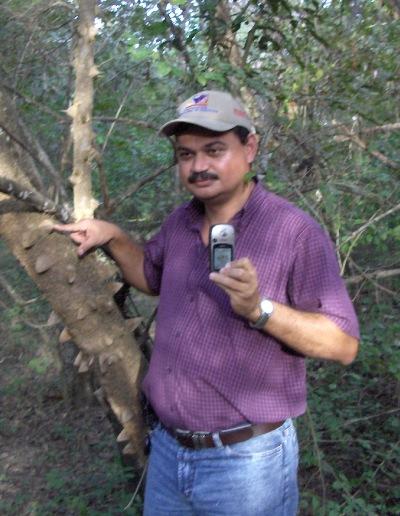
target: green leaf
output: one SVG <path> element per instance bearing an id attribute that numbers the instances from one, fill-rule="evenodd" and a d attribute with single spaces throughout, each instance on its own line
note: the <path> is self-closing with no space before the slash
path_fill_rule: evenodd
<path id="1" fill-rule="evenodd" d="M 171 71 L 172 69 L 171 65 L 164 61 L 163 61 L 156 63 L 156 67 L 157 75 L 160 77 L 164 77 L 168 75 Z"/>
<path id="2" fill-rule="evenodd" d="M 133 60 L 138 61 L 142 61 L 147 59 L 151 57 L 153 53 L 153 50 L 149 48 L 145 47 L 139 47 L 135 48 L 130 48 L 128 51 Z"/>
<path id="3" fill-rule="evenodd" d="M 197 74 L 196 79 L 198 83 L 202 86 L 205 86 L 207 84 L 208 80 L 208 79 L 205 73 L 199 73 L 201 74 Z"/>
<path id="4" fill-rule="evenodd" d="M 250 182 L 255 175 L 255 173 L 251 171 L 250 171 L 246 173 L 244 177 L 244 182 L 247 183 L 245 184 L 250 183 Z"/>
<path id="5" fill-rule="evenodd" d="M 28 367 L 32 369 L 35 373 L 40 374 L 44 374 L 47 370 L 49 366 L 49 361 L 47 358 L 43 357 L 37 357 L 39 358 L 34 358 L 29 361 L 28 363 Z"/>

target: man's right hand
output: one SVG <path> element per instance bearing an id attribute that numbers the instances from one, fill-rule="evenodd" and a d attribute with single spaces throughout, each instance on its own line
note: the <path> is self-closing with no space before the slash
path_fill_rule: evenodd
<path id="1" fill-rule="evenodd" d="M 120 268 L 126 282 L 145 293 L 155 295 L 149 288 L 144 272 L 144 253 L 142 247 L 136 243 L 116 225 L 104 221 L 91 219 L 87 219 L 75 223 L 62 225 L 58 224 L 53 226 L 53 230 L 68 234 L 73 241 L 78 244 L 78 255 L 82 256 L 91 249 L 101 246 L 107 245 L 107 250 Z"/>
<path id="2" fill-rule="evenodd" d="M 92 219 L 86 219 L 75 223 L 62 225 L 58 224 L 53 226 L 53 229 L 60 232 L 69 234 L 70 238 L 76 243 L 78 244 L 78 255 L 82 256 L 89 250 L 109 243 L 114 238 L 121 234 L 121 230 L 115 225 L 104 221 Z"/>

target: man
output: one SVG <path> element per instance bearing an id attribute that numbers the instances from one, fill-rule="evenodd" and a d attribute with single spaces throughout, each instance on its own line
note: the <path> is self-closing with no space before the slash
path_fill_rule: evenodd
<path id="1" fill-rule="evenodd" d="M 268 192 L 251 176 L 250 168 L 257 151 L 257 140 L 251 121 L 241 105 L 228 92 L 204 91 L 190 98 L 180 106 L 177 118 L 164 125 L 160 132 L 173 138 L 181 182 L 194 198 L 178 208 L 167 218 L 158 234 L 142 249 L 117 227 L 103 221 L 85 221 L 63 227 L 79 245 L 80 255 L 95 246 L 106 245 L 129 283 L 146 293 L 160 295 L 154 352 L 142 387 L 162 423 L 153 431 L 145 498 L 145 515 L 200 514 L 293 516 L 297 509 L 297 439 L 291 419 L 303 413 L 306 405 L 304 356 L 335 360 L 347 365 L 355 358 L 358 346 L 358 327 L 354 311 L 340 276 L 333 248 L 326 234 L 313 219 L 286 201 Z M 218 272 L 209 272 L 209 233 L 211 225 L 228 222 L 234 226 L 236 235 L 235 260 Z"/>

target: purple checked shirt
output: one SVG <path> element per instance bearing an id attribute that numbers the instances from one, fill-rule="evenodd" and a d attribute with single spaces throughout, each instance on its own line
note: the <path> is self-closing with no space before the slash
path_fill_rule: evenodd
<path id="1" fill-rule="evenodd" d="M 198 200 L 192 200 L 176 209 L 167 219 L 159 233 L 146 244 L 144 268 L 149 287 L 160 296 L 154 348 L 148 372 L 143 383 L 143 389 L 160 419 L 167 426 L 199 431 L 214 431 L 231 427 L 244 422 L 258 423 L 279 421 L 302 414 L 306 407 L 306 383 L 304 358 L 266 333 L 250 328 L 248 322 L 233 312 L 227 294 L 209 279 L 209 249 L 202 242 L 200 233 L 203 217 L 203 206 Z M 341 277 L 332 244 L 324 230 L 309 216 L 285 200 L 265 190 L 258 182 L 245 205 L 231 221 L 236 231 L 235 258 L 248 257 L 256 267 L 261 295 L 297 309 L 324 314 L 350 335 L 359 338 L 358 325 L 354 310 Z"/>

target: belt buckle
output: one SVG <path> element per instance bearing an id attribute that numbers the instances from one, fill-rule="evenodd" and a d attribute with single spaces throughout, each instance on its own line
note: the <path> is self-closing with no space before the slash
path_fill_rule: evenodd
<path id="1" fill-rule="evenodd" d="M 193 445 L 196 450 L 207 448 L 205 440 L 208 434 L 209 433 L 200 432 L 196 432 L 191 434 Z"/>

